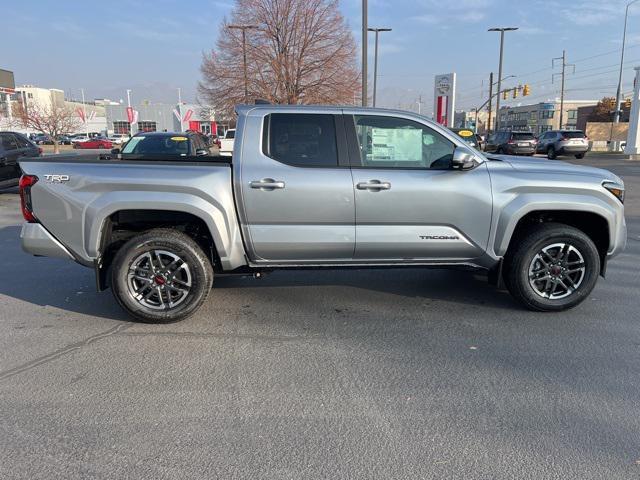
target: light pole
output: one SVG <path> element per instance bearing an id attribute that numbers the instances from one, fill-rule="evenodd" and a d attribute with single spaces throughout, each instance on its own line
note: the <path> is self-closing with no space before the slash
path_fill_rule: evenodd
<path id="1" fill-rule="evenodd" d="M 619 74 L 619 80 L 617 88 L 616 97 L 615 111 L 614 118 L 614 123 L 619 123 L 620 119 L 620 110 L 621 90 L 623 74 L 623 68 L 625 48 L 626 38 L 627 23 L 629 10 L 629 7 L 640 0 L 633 0 L 626 5 L 624 25 L 623 34 L 621 56 Z"/>
<path id="2" fill-rule="evenodd" d="M 518 29 L 518 27 L 503 27 L 499 28 L 492 28 L 487 31 L 494 32 L 500 32 L 500 50 L 499 63 L 498 82 L 497 89 L 499 93 L 501 90 L 502 71 L 503 63 L 503 58 L 504 36 L 505 31 L 514 31 Z M 498 94 L 496 102 L 496 112 L 495 131 L 497 131 L 499 127 L 500 119 L 500 95 Z"/>
<path id="3" fill-rule="evenodd" d="M 247 67 L 246 44 L 246 30 L 251 29 L 256 29 L 260 28 L 256 25 L 228 25 L 227 28 L 232 29 L 236 29 L 241 30 L 242 34 L 243 63 L 244 79 L 244 100 L 245 104 L 248 104 L 248 82 Z"/>
<path id="4" fill-rule="evenodd" d="M 387 32 L 393 30 L 389 28 L 368 28 L 368 31 L 375 32 L 375 40 L 374 63 L 374 73 L 373 96 L 373 107 L 377 106 L 376 105 L 377 81 L 377 76 L 378 54 L 378 41 L 380 32 Z"/>
<path id="5" fill-rule="evenodd" d="M 84 90 L 85 89 L 81 88 L 81 94 L 83 109 L 83 121 L 85 124 L 85 131 L 88 139 L 89 135 L 89 132 L 88 121 L 86 113 L 85 97 Z"/>
<path id="6" fill-rule="evenodd" d="M 362 0 L 362 75 L 362 85 L 361 89 L 362 99 L 362 106 L 366 107 L 368 103 L 367 92 L 367 65 L 368 57 L 367 59 L 368 51 L 368 0 Z"/>

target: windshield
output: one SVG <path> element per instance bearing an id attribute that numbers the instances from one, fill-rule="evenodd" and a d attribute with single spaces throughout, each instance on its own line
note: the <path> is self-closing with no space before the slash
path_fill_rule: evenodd
<path id="1" fill-rule="evenodd" d="M 585 134 L 581 131 L 564 131 L 563 130 L 562 135 L 567 138 L 571 138 L 575 139 L 578 138 L 580 139 L 585 138 Z"/>
<path id="2" fill-rule="evenodd" d="M 124 154 L 164 154 L 186 156 L 190 154 L 188 137 L 182 136 L 175 136 L 156 135 L 152 136 L 136 136 L 130 139 L 121 152 Z"/>

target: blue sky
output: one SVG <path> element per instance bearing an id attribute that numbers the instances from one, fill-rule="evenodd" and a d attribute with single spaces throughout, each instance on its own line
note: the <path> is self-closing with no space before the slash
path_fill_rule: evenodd
<path id="1" fill-rule="evenodd" d="M 393 31 L 381 35 L 378 105 L 392 107 L 417 108 L 416 100 L 422 95 L 424 112 L 432 109 L 433 75 L 455 71 L 458 76 L 458 107 L 469 108 L 483 102 L 489 71 L 497 71 L 499 34 L 486 32 L 491 26 L 519 26 L 519 31 L 507 34 L 504 75 L 518 75 L 507 84 L 530 83 L 532 90 L 531 102 L 557 97 L 558 83 L 551 84 L 551 59 L 566 49 L 569 63 L 576 63 L 576 74 L 567 77 L 567 99 L 593 99 L 615 94 L 625 0 L 369 0 L 369 22 L 371 26 L 390 27 Z M 132 89 L 134 100 L 172 101 L 177 98 L 176 89 L 181 86 L 184 100 L 194 100 L 202 52 L 213 47 L 220 20 L 231 11 L 233 0 L 155 0 L 95 2 L 33 0 L 13 3 L 3 10 L 3 26 L 0 30 L 0 43 L 3 47 L 0 68 L 14 70 L 17 83 L 64 89 L 77 97 L 83 87 L 89 98 L 106 97 L 118 100 L 124 97 L 126 88 Z M 631 11 L 628 30 L 624 91 L 631 91 L 633 66 L 640 65 L 640 6 L 639 2 Z M 341 0 L 341 8 L 358 43 L 360 39 L 360 0 Z"/>

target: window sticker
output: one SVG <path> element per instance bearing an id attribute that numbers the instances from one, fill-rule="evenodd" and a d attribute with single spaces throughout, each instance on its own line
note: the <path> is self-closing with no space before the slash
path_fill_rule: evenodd
<path id="1" fill-rule="evenodd" d="M 393 129 L 371 128 L 371 161 L 421 161 L 422 157 L 422 131 L 417 129 Z"/>

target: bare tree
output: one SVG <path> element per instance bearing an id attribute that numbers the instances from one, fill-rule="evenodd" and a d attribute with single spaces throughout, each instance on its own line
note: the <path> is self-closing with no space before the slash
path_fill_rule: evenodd
<path id="1" fill-rule="evenodd" d="M 248 99 L 261 99 L 280 104 L 352 104 L 360 91 L 360 73 L 357 67 L 356 48 L 352 33 L 338 8 L 338 0 L 237 0 L 230 20 L 224 19 L 216 45 L 216 49 L 204 54 L 201 69 L 203 78 L 198 87 L 200 95 L 219 112 L 230 117 L 236 104 L 244 102 L 245 80 L 244 76 L 242 32 L 237 29 L 229 29 L 229 25 L 252 25 L 258 28 L 245 30 L 246 40 Z"/>
<path id="2" fill-rule="evenodd" d="M 21 127 L 35 130 L 50 137 L 54 145 L 54 153 L 59 153 L 59 149 L 58 136 L 68 134 L 78 129 L 80 125 L 80 121 L 73 109 L 65 105 L 60 105 L 53 101 L 51 105 L 43 105 L 35 103 L 26 106 L 22 103 L 18 103 L 15 113 L 14 121 Z"/>

